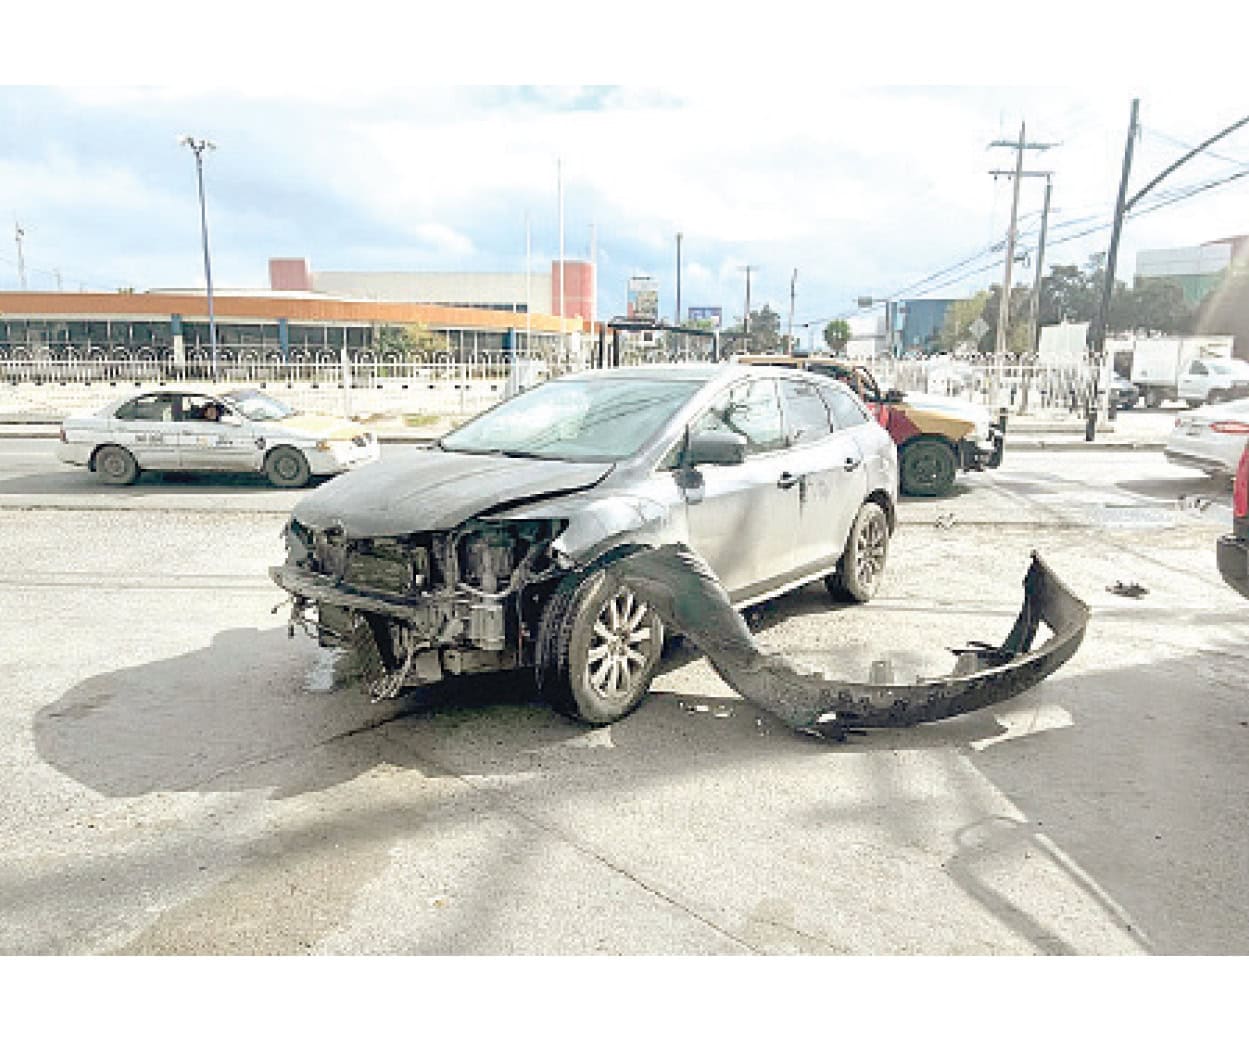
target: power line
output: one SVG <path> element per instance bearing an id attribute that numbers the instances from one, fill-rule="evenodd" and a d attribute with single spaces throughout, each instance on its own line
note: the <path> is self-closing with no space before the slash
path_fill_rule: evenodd
<path id="1" fill-rule="evenodd" d="M 1196 147 L 1188 143 L 1156 130 L 1148 129 L 1149 134 L 1153 137 L 1188 151 L 1192 151 Z M 1242 166 L 1249 166 L 1249 160 L 1231 157 L 1206 149 L 1205 154 L 1212 158 Z"/>
<path id="2" fill-rule="evenodd" d="M 997 260 L 969 271 L 960 270 L 1001 247 L 1000 242 L 957 262 L 881 299 L 907 295 L 913 292 L 936 292 L 974 275 L 979 275 L 998 266 Z M 1249 176 L 1249 168 L 1212 180 L 1195 182 L 1159 193 L 1160 199 L 1152 205 L 1128 212 L 1125 220 L 1132 221 L 1136 218 L 1188 200 L 1195 196 Z M 1106 230 L 1112 222 L 1104 220 L 1093 227 L 1050 240 L 1049 247 L 1079 240 Z M 861 308 L 841 312 L 833 318 L 813 318 L 812 323 L 843 320 L 865 310 L 876 310 L 876 307 Z M 1053 228 L 1077 225 L 1096 219 L 1091 216 L 1058 223 Z M 948 273 L 953 273 L 953 277 L 938 281 Z M 938 285 L 927 285 L 936 280 Z"/>

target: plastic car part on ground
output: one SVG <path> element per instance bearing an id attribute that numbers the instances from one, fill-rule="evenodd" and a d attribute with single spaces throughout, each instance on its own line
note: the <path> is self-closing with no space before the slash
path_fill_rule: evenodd
<path id="1" fill-rule="evenodd" d="M 801 670 L 783 656 L 762 650 L 707 564 L 685 545 L 668 545 L 657 548 L 642 548 L 614 560 L 607 568 L 608 577 L 631 588 L 657 611 L 666 625 L 690 639 L 707 657 L 719 676 L 744 698 L 797 729 L 836 738 L 859 728 L 907 726 L 947 718 L 998 703 L 1033 687 L 1071 658 L 1081 644 L 1090 615 L 1089 607 L 1074 595 L 1035 552 L 1023 582 L 1026 597 L 1013 627 L 1000 647 L 976 642 L 956 652 L 956 664 L 950 675 L 904 683 L 856 682 Z M 1042 622 L 1052 631 L 1050 637 L 1039 647 L 1032 646 Z"/>

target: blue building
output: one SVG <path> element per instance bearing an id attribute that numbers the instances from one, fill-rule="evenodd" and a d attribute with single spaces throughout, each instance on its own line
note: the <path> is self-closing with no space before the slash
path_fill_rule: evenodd
<path id="1" fill-rule="evenodd" d="M 899 335 L 896 340 L 897 347 L 903 354 L 915 351 L 930 352 L 936 350 L 936 340 L 942 328 L 947 308 L 955 301 L 948 299 L 918 299 L 901 301 L 898 305 Z"/>

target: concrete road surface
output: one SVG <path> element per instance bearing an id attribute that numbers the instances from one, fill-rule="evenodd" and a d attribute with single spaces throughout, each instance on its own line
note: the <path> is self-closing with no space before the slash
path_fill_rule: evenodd
<path id="1" fill-rule="evenodd" d="M 463 681 L 376 706 L 360 695 L 347 660 L 288 635 L 265 569 L 282 558 L 278 531 L 294 494 L 212 480 L 101 492 L 86 480 L 66 485 L 0 460 L 0 660 L 0 754 L 6 778 L 0 800 L 0 953 L 509 953 L 1105 954 L 1249 952 L 1249 700 L 1245 680 L 1249 605 L 1218 580 L 1212 543 L 1227 519 L 1227 489 L 1145 452 L 1032 453 L 938 501 L 905 500 L 882 595 L 866 607 L 832 608 L 816 584 L 752 613 L 761 640 L 812 665 L 858 677 L 886 656 L 900 673 L 949 670 L 948 645 L 1003 638 L 1019 605 L 1029 550 L 1037 548 L 1093 607 L 1094 619 L 1080 654 L 1045 684 L 995 709 L 908 731 L 878 731 L 835 745 L 788 731 L 734 696 L 695 655 L 677 648 L 639 711 L 613 726 L 592 730 L 553 713 L 515 679 Z M 1149 589 L 1137 600 L 1106 591 L 1119 580 Z"/>

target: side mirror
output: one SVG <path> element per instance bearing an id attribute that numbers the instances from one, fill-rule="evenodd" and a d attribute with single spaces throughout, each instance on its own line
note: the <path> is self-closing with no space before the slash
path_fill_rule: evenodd
<path id="1" fill-rule="evenodd" d="M 686 456 L 686 465 L 692 467 L 702 464 L 723 465 L 735 465 L 744 462 L 747 452 L 747 442 L 745 437 L 728 431 L 703 431 L 693 436 L 690 440 Z"/>

